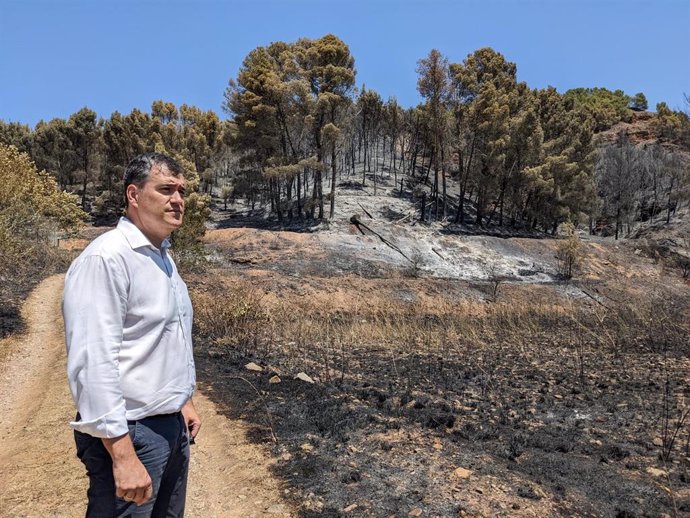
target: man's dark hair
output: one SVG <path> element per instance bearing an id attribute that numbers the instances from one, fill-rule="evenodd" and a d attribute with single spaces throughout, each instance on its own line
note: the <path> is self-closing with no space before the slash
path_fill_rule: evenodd
<path id="1" fill-rule="evenodd" d="M 150 175 L 151 169 L 156 165 L 166 166 L 172 175 L 176 177 L 183 175 L 184 171 L 178 162 L 171 157 L 162 153 L 151 152 L 140 155 L 131 160 L 124 173 L 124 187 L 125 207 L 128 207 L 127 192 L 127 187 L 131 184 L 141 187 L 146 182 Z"/>

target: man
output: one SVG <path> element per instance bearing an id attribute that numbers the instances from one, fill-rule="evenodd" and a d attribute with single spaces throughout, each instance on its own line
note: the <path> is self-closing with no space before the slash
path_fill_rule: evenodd
<path id="1" fill-rule="evenodd" d="M 186 287 L 168 253 L 168 235 L 183 223 L 185 182 L 181 166 L 169 156 L 148 152 L 132 160 L 124 173 L 126 213 L 115 228 L 94 240 L 72 264 L 66 276 L 63 300 L 63 311 L 68 355 L 67 368 L 70 387 L 78 412 L 73 427 L 78 455 L 86 467 L 89 480 L 87 518 L 144 517 L 182 517 L 184 513 L 190 442 L 198 433 L 201 423 L 192 401 L 195 384 L 195 372 L 191 338 L 192 308 Z"/>

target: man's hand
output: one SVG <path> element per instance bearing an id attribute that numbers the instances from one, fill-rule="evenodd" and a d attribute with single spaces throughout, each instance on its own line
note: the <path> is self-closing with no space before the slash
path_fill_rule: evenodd
<path id="1" fill-rule="evenodd" d="M 152 495 L 152 481 L 146 469 L 137 456 L 129 434 L 125 434 L 119 437 L 111 439 L 102 439 L 104 445 L 108 451 L 112 459 L 116 496 L 125 500 L 141 505 L 150 499 Z"/>
<path id="2" fill-rule="evenodd" d="M 193 440 L 197 435 L 201 426 L 201 421 L 199 416 L 194 406 L 192 399 L 190 398 L 181 409 L 182 414 L 190 435 Z"/>

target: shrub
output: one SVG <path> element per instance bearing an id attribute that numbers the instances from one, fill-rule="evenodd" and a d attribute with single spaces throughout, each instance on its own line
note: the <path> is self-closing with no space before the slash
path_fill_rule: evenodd
<path id="1" fill-rule="evenodd" d="M 0 275 L 0 305 L 2 309 L 0 316 L 17 314 L 16 308 L 22 295 L 31 287 L 66 261 L 56 246 L 60 233 L 74 230 L 87 215 L 78 207 L 77 196 L 60 191 L 54 179 L 44 172 L 39 172 L 28 156 L 14 147 L 0 144 L 0 180 L 4 188 L 0 191 Z M 16 322 L 1 321 L 0 326 L 0 336 L 9 333 Z"/>
<path id="2" fill-rule="evenodd" d="M 583 253 L 581 243 L 577 234 L 574 226 L 568 222 L 563 227 L 564 239 L 559 242 L 556 254 L 558 273 L 564 279 L 571 279 L 577 269 L 581 265 L 583 258 Z"/>

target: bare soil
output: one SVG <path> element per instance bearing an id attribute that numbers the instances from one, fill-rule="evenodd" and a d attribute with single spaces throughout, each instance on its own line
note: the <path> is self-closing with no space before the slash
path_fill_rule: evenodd
<path id="1" fill-rule="evenodd" d="M 65 351 L 60 306 L 63 276 L 52 276 L 41 283 L 31 294 L 23 306 L 22 314 L 27 333 L 0 341 L 0 374 L 1 380 L 0 401 L 4 416 L 0 424 L 0 517 L 63 518 L 84 516 L 87 480 L 83 466 L 76 458 L 71 430 L 68 425 L 75 412 L 65 376 Z M 263 448 L 247 441 L 247 427 L 242 421 L 226 419 L 222 412 L 208 397 L 213 388 L 201 383 L 195 401 L 203 420 L 202 429 L 193 448 L 187 515 L 202 517 L 224 517 L 295 516 L 284 501 L 280 481 L 269 472 L 272 461 Z"/>

